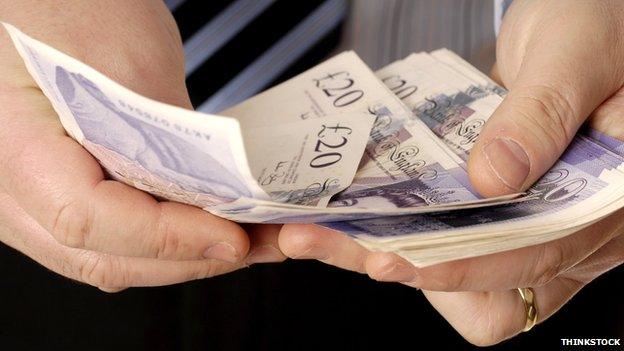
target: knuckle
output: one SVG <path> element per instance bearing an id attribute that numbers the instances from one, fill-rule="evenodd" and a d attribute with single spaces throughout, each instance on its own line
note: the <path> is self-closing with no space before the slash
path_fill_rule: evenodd
<path id="1" fill-rule="evenodd" d="M 423 289 L 439 291 L 453 292 L 469 290 L 474 287 L 470 283 L 476 280 L 474 274 L 473 276 L 474 271 L 471 267 L 470 261 L 454 261 L 423 268 L 418 270 L 418 279 Z"/>
<path id="2" fill-rule="evenodd" d="M 316 240 L 315 235 L 305 236 L 307 235 L 301 235 L 298 233 L 291 233 L 295 235 L 291 235 L 286 243 L 280 243 L 280 247 L 282 251 L 287 257 L 295 259 L 303 256 L 313 251 L 318 245 L 317 238 Z"/>
<path id="3" fill-rule="evenodd" d="M 183 249 L 183 245 L 180 237 L 178 233 L 170 225 L 167 220 L 161 219 L 159 225 L 158 231 L 161 233 L 158 244 L 156 246 L 156 252 L 155 256 L 159 259 L 164 259 L 173 258 L 180 253 Z"/>
<path id="4" fill-rule="evenodd" d="M 569 139 L 574 133 L 577 123 L 577 116 L 568 98 L 556 89 L 546 85 L 533 85 L 516 91 L 514 102 L 517 106 L 516 110 L 526 122 L 531 126 L 530 130 L 538 131 L 542 133 L 541 137 L 546 137 L 551 144 L 557 147 L 562 148 L 566 146 Z"/>
<path id="5" fill-rule="evenodd" d="M 76 275 L 76 266 L 69 256 L 62 256 L 53 259 L 53 267 L 58 267 L 58 272 L 62 275 L 71 279 L 75 279 Z"/>
<path id="6" fill-rule="evenodd" d="M 530 276 L 525 279 L 524 282 L 528 283 L 528 286 L 542 286 L 547 284 L 556 278 L 560 273 L 565 262 L 564 251 L 557 243 L 551 243 L 553 244 L 541 245 L 540 250 L 537 257 L 534 262 L 530 271 Z"/>
<path id="7" fill-rule="evenodd" d="M 469 282 L 469 269 L 466 267 L 456 267 L 448 267 L 451 269 L 446 269 L 444 274 L 447 278 L 444 280 L 443 284 L 442 289 L 448 291 L 459 291 L 466 290 L 467 286 Z"/>
<path id="8" fill-rule="evenodd" d="M 220 274 L 220 266 L 218 263 L 209 261 L 204 264 L 199 268 L 190 272 L 186 280 L 190 281 L 191 280 L 199 280 L 212 277 Z"/>
<path id="9" fill-rule="evenodd" d="M 363 268 L 370 278 L 379 281 L 385 281 L 387 272 L 391 271 L 396 267 L 397 263 L 393 260 L 388 260 L 380 264 L 376 264 L 373 266 L 366 266 L 366 262 L 363 262 Z"/>
<path id="10" fill-rule="evenodd" d="M 86 207 L 82 202 L 76 201 L 69 201 L 59 206 L 56 217 L 52 223 L 51 233 L 59 243 L 68 247 L 81 248 L 85 248 L 89 233 L 91 232 L 93 214 L 88 205 Z"/>
<path id="11" fill-rule="evenodd" d="M 83 282 L 96 287 L 106 287 L 129 286 L 127 276 L 124 272 L 118 259 L 112 256 L 97 254 L 89 254 L 83 261 L 78 270 L 79 277 Z"/>

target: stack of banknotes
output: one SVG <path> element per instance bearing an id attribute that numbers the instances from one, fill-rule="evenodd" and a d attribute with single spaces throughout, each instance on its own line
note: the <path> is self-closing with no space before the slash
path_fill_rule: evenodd
<path id="1" fill-rule="evenodd" d="M 394 252 L 419 266 L 524 247 L 563 237 L 591 224 L 624 206 L 624 143 L 589 129 L 579 133 L 553 168 L 525 193 L 484 199 L 469 184 L 466 168 L 467 158 L 485 123 L 507 92 L 450 50 L 442 49 L 427 53 L 415 53 L 374 73 L 352 52 L 342 53 L 289 80 L 217 115 L 208 115 L 151 100 L 124 87 L 85 64 L 4 24 L 28 69 L 57 112 L 66 131 L 98 160 L 110 177 L 162 198 L 197 206 L 215 215 L 239 222 L 268 223 L 318 223 L 351 236 L 368 249 Z"/>

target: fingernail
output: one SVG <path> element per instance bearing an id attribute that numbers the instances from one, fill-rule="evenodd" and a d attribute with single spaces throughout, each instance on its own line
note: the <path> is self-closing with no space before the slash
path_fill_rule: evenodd
<path id="1" fill-rule="evenodd" d="M 204 253 L 204 257 L 208 259 L 215 259 L 232 263 L 238 262 L 239 256 L 235 248 L 230 244 L 225 242 L 221 242 L 207 248 Z"/>
<path id="2" fill-rule="evenodd" d="M 329 254 L 324 250 L 318 247 L 314 246 L 312 246 L 301 254 L 296 256 L 293 256 L 294 259 L 314 259 L 319 260 L 321 261 L 326 260 L 329 258 Z"/>
<path id="3" fill-rule="evenodd" d="M 530 170 L 530 163 L 528 155 L 518 143 L 508 138 L 495 138 L 484 147 L 484 153 L 490 167 L 502 183 L 512 189 L 517 191 L 522 189 Z"/>
<path id="4" fill-rule="evenodd" d="M 284 256 L 281 253 L 278 249 L 271 245 L 264 245 L 258 247 L 251 251 L 245 262 L 249 265 L 260 263 L 265 263 L 274 262 L 278 260 Z"/>
<path id="5" fill-rule="evenodd" d="M 382 271 L 379 275 L 378 280 L 383 281 L 402 282 L 403 283 L 407 282 L 411 282 L 415 279 L 416 275 L 413 267 L 400 263 L 395 263 L 386 270 Z"/>

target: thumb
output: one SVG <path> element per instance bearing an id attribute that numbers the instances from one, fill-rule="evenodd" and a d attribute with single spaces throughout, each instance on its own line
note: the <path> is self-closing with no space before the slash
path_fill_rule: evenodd
<path id="1" fill-rule="evenodd" d="M 530 186 L 546 172 L 558 159 L 587 117 L 599 104 L 616 91 L 618 85 L 614 74 L 609 75 L 606 69 L 598 68 L 585 58 L 588 53 L 573 56 L 552 52 L 542 51 L 538 56 L 527 57 L 522 64 L 508 94 L 486 124 L 470 155 L 468 169 L 471 182 L 477 191 L 485 196 L 495 196 L 523 191 Z M 600 69 L 606 72 L 595 72 Z"/>

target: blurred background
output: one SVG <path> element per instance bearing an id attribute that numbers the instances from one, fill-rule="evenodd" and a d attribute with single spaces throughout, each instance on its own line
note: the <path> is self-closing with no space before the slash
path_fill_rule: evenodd
<path id="1" fill-rule="evenodd" d="M 0 243 L 0 350 L 77 349 L 95 350 L 126 349 L 140 350 L 357 349 L 427 348 L 431 344 L 441 349 L 470 350 L 474 348 L 463 340 L 434 310 L 419 291 L 397 284 L 375 282 L 364 276 L 311 261 L 288 261 L 282 264 L 259 265 L 216 278 L 161 288 L 132 289 L 115 294 L 108 294 L 53 274 L 24 256 Z M 500 9 L 488 0 L 305 0 L 167 0 L 183 36 L 187 61 L 187 83 L 194 106 L 205 112 L 216 112 L 235 104 L 316 64 L 335 52 L 352 48 L 374 69 L 416 51 L 446 47 L 455 51 L 485 72 L 494 61 L 495 15 Z M 492 350 L 561 349 L 561 338 L 624 338 L 624 269 L 620 267 L 604 275 L 584 289 L 556 315 L 530 332 L 496 346 Z"/>

